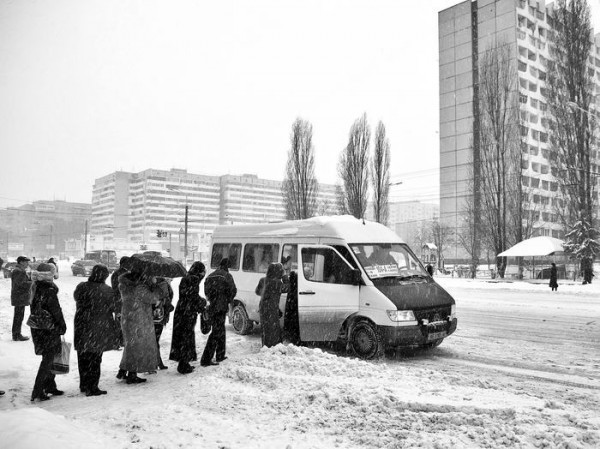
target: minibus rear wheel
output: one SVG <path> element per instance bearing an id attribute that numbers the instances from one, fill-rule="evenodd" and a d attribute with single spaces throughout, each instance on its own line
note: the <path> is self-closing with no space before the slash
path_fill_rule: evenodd
<path id="1" fill-rule="evenodd" d="M 240 303 L 236 303 L 233 308 L 231 314 L 231 323 L 233 328 L 235 332 L 241 335 L 245 335 L 249 333 L 253 328 L 253 322 L 249 318 L 244 306 Z"/>
<path id="2" fill-rule="evenodd" d="M 361 320 L 351 327 L 349 338 L 349 342 L 353 353 L 360 358 L 365 359 L 371 359 L 381 357 L 383 354 L 383 345 L 381 336 L 378 330 L 374 324 L 365 320 Z"/>

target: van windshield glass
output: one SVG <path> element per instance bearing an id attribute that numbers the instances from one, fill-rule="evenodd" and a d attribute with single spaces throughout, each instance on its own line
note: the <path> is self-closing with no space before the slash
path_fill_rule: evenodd
<path id="1" fill-rule="evenodd" d="M 368 276 L 372 279 L 387 277 L 427 276 L 427 273 L 419 262 L 406 245 L 400 244 L 351 244 L 350 246 L 356 258 L 365 270 Z"/>

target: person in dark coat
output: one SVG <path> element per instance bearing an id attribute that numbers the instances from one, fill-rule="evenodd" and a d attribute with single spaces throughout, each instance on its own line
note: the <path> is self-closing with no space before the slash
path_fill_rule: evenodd
<path id="1" fill-rule="evenodd" d="M 118 339 L 120 347 L 124 346 L 123 341 L 123 337 L 121 329 L 121 313 L 122 303 L 121 294 L 119 288 L 119 283 L 118 279 L 121 275 L 126 273 L 127 271 L 126 267 L 129 262 L 130 257 L 124 256 L 120 259 L 118 268 L 112 273 L 111 278 L 111 286 L 113 290 L 114 294 L 115 307 L 115 317 L 119 331 Z M 118 378 L 125 378 L 126 373 L 120 371 L 117 375 Z"/>
<path id="2" fill-rule="evenodd" d="M 206 306 L 206 300 L 199 295 L 199 285 L 205 275 L 205 265 L 201 262 L 195 262 L 190 268 L 187 275 L 181 279 L 179 286 L 179 298 L 174 313 L 173 330 L 170 354 L 170 360 L 179 362 L 177 369 L 179 373 L 184 374 L 190 373 L 194 370 L 189 361 L 197 361 L 196 343 L 194 330 L 197 320 L 198 314 L 202 312 Z"/>
<path id="3" fill-rule="evenodd" d="M 127 372 L 126 377 L 127 384 L 145 383 L 146 379 L 137 377 L 137 372 L 149 372 L 156 371 L 158 363 L 156 339 L 153 320 L 152 305 L 159 301 L 161 293 L 156 284 L 156 277 L 146 275 L 144 262 L 131 257 L 132 261 L 129 272 L 119 276 L 119 287 L 122 299 L 122 311 L 121 324 L 124 341 L 124 348 L 120 365 L 120 372 Z"/>
<path id="4" fill-rule="evenodd" d="M 170 284 L 171 280 L 160 276 L 157 280 L 157 287 L 160 291 L 160 297 L 158 302 L 152 306 L 155 332 L 157 347 L 157 361 L 159 370 L 169 369 L 163 362 L 160 353 L 160 346 L 159 342 L 164 328 L 167 324 L 169 320 L 171 312 L 173 311 L 172 301 L 174 294 Z"/>
<path id="5" fill-rule="evenodd" d="M 17 257 L 17 264 L 14 268 L 11 275 L 11 304 L 14 308 L 14 312 L 12 328 L 12 337 L 13 341 L 24 341 L 29 340 L 29 337 L 23 336 L 21 330 L 25 312 L 25 307 L 30 306 L 30 292 L 32 283 L 26 270 L 28 269 L 30 259 L 24 256 Z"/>
<path id="6" fill-rule="evenodd" d="M 61 336 L 65 334 L 67 328 L 57 295 L 59 290 L 53 281 L 54 277 L 54 266 L 43 262 L 32 275 L 34 281 L 34 289 L 32 301 L 32 311 L 39 307 L 49 312 L 52 317 L 54 325 L 54 329 L 31 329 L 35 353 L 42 356 L 31 397 L 31 401 L 39 400 L 44 401 L 50 398 L 48 394 L 57 396 L 65 393 L 57 389 L 55 381 L 55 376 L 51 371 L 53 358 L 62 351 Z"/>
<path id="7" fill-rule="evenodd" d="M 284 321 L 283 338 L 295 345 L 299 345 L 301 341 L 300 339 L 298 305 L 298 289 L 297 272 L 291 271 L 289 277 L 289 287 L 286 299 L 284 315 Z"/>
<path id="8" fill-rule="evenodd" d="M 80 391 L 89 396 L 96 396 L 108 393 L 104 390 L 100 390 L 98 385 L 100 377 L 103 352 L 115 349 L 117 344 L 115 332 L 114 309 L 114 294 L 112 288 L 105 283 L 109 275 L 108 267 L 98 264 L 93 267 L 87 282 L 79 283 L 74 292 L 74 298 L 76 302 L 76 310 L 74 320 L 74 347 L 77 352 L 80 381 Z"/>
<path id="9" fill-rule="evenodd" d="M 207 309 L 211 322 L 211 331 L 201 358 L 201 366 L 205 367 L 217 364 L 226 359 L 226 336 L 225 321 L 229 307 L 237 293 L 237 288 L 231 274 L 228 272 L 229 262 L 228 258 L 223 258 L 220 263 L 219 268 L 209 275 L 205 282 L 205 291 L 209 304 Z M 216 362 L 212 361 L 213 356 L 216 351 Z"/>
<path id="10" fill-rule="evenodd" d="M 431 264 L 427 264 L 426 269 L 426 270 L 430 276 L 433 276 L 434 274 L 434 270 L 432 265 Z"/>
<path id="11" fill-rule="evenodd" d="M 557 279 L 557 268 L 555 263 L 553 262 L 551 265 L 549 287 L 551 287 L 552 291 L 557 291 L 558 286 Z"/>
<path id="12" fill-rule="evenodd" d="M 281 312 L 279 306 L 283 285 L 282 278 L 284 274 L 284 270 L 281 263 L 271 263 L 268 268 L 266 277 L 261 286 L 261 282 L 257 287 L 257 291 L 262 287 L 259 309 L 262 332 L 262 346 L 272 347 L 282 342 L 281 334 L 280 321 Z"/>

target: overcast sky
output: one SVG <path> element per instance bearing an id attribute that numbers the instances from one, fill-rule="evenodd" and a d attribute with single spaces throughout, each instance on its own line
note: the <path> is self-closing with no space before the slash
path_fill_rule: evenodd
<path id="1" fill-rule="evenodd" d="M 391 180 L 404 182 L 392 188 L 392 199 L 417 198 L 427 202 L 438 200 L 438 11 L 456 4 L 457 0 L 406 1 L 240 0 L 236 1 L 166 0 L 0 0 L 0 208 L 43 199 L 90 202 L 93 180 L 118 170 L 186 168 L 189 172 L 214 175 L 253 173 L 263 178 L 282 180 L 292 122 L 299 116 L 313 124 L 317 179 L 322 183 L 336 183 L 339 153 L 347 143 L 349 127 L 365 111 L 373 130 L 380 119 L 386 126 L 392 150 Z M 599 0 L 591 0 L 596 12 Z"/>

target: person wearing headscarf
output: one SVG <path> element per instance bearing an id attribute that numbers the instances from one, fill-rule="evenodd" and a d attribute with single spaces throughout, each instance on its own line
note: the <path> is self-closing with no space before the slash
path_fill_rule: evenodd
<path id="1" fill-rule="evenodd" d="M 197 321 L 198 314 L 202 312 L 206 306 L 206 300 L 200 296 L 199 289 L 200 283 L 205 275 L 205 265 L 201 262 L 194 262 L 190 268 L 187 275 L 181 279 L 179 286 L 179 298 L 174 313 L 173 330 L 170 354 L 170 360 L 179 362 L 177 369 L 179 373 L 184 374 L 191 373 L 194 369 L 189 362 L 197 360 L 195 333 L 194 329 Z"/>
<path id="2" fill-rule="evenodd" d="M 282 342 L 280 323 L 281 312 L 279 306 L 283 285 L 282 278 L 284 274 L 284 269 L 282 263 L 273 263 L 268 266 L 266 277 L 263 283 L 259 308 L 260 317 L 262 332 L 262 345 L 269 347 L 274 346 Z"/>
<path id="3" fill-rule="evenodd" d="M 225 321 L 230 304 L 232 304 L 237 292 L 237 288 L 233 279 L 228 270 L 229 266 L 229 258 L 223 258 L 219 264 L 219 268 L 212 273 L 206 278 L 205 285 L 205 291 L 209 304 L 207 309 L 211 323 L 211 331 L 201 358 L 201 366 L 206 367 L 218 364 L 226 359 L 226 336 Z M 216 361 L 211 360 L 216 352 Z"/>
<path id="4" fill-rule="evenodd" d="M 155 333 L 157 348 L 157 361 L 159 370 L 169 369 L 163 362 L 160 353 L 160 346 L 159 342 L 164 328 L 167 324 L 169 320 L 171 312 L 173 311 L 172 301 L 174 293 L 170 284 L 171 278 L 157 277 L 157 287 L 160 293 L 160 297 L 158 302 L 152 306 Z"/>
<path id="5" fill-rule="evenodd" d="M 147 274 L 145 270 L 145 263 L 135 258 L 131 258 L 129 271 L 119 277 L 119 288 L 122 299 L 122 309 L 121 324 L 124 342 L 124 348 L 120 365 L 120 372 L 127 372 L 126 377 L 127 384 L 145 383 L 146 379 L 137 377 L 137 372 L 151 372 L 157 370 L 158 358 L 156 340 L 154 329 L 152 306 L 159 301 L 161 292 L 156 283 L 156 278 Z"/>
<path id="6" fill-rule="evenodd" d="M 108 393 L 98 387 L 100 377 L 103 352 L 116 349 L 117 340 L 114 316 L 114 294 L 112 288 L 105 283 L 109 275 L 108 267 L 98 264 L 93 267 L 87 282 L 79 283 L 74 292 L 74 297 L 76 304 L 76 310 L 74 318 L 74 347 L 77 352 L 80 381 L 80 391 L 89 396 L 96 396 Z"/>
<path id="7" fill-rule="evenodd" d="M 31 330 L 35 353 L 42 356 L 31 397 L 31 401 L 38 399 L 42 402 L 51 398 L 48 394 L 55 396 L 63 395 L 63 391 L 56 389 L 55 376 L 51 371 L 54 356 L 62 351 L 61 336 L 65 334 L 67 328 L 57 295 L 59 289 L 54 283 L 54 266 L 46 263 L 41 263 L 31 275 L 34 282 L 31 310 L 43 309 L 49 313 L 52 319 L 53 329 L 40 329 L 32 328 Z"/>

